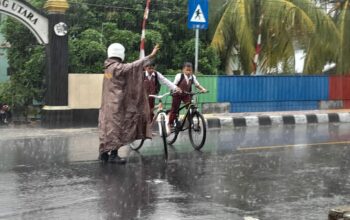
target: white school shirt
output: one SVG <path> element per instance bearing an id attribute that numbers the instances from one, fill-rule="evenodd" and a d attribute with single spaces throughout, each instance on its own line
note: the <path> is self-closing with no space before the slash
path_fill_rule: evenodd
<path id="1" fill-rule="evenodd" d="M 193 82 L 195 86 L 199 86 L 200 85 L 196 78 L 196 76 L 192 74 L 189 78 L 186 74 L 184 74 L 184 78 L 186 81 L 188 85 L 189 81 L 189 80 L 193 79 Z M 175 76 L 174 83 L 176 85 L 180 82 L 181 76 L 182 73 L 179 73 Z"/>
<path id="2" fill-rule="evenodd" d="M 171 81 L 166 78 L 159 72 L 157 72 L 158 80 L 161 84 L 166 85 L 168 88 L 172 90 L 176 90 L 177 86 L 171 82 Z M 151 80 L 152 76 L 155 77 L 155 73 L 153 72 L 150 76 L 149 74 L 146 70 L 145 72 L 145 76 L 150 80 Z"/>

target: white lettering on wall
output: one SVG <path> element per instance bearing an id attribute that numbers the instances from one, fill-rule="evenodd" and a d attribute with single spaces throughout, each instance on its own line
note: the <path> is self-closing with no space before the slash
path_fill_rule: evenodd
<path id="1" fill-rule="evenodd" d="M 6 0 L 0 0 L 0 9 L 4 9 L 3 10 L 8 12 L 11 13 L 11 12 L 17 14 L 17 16 L 19 16 L 27 20 L 27 22 L 29 22 L 35 25 L 38 21 L 39 18 L 38 17 L 36 12 L 35 12 L 25 5 L 21 4 L 20 3 L 16 1 Z"/>
<path id="2" fill-rule="evenodd" d="M 2 10 L 5 14 L 7 14 L 19 20 L 32 30 L 38 39 L 40 43 L 48 44 L 48 22 L 47 18 L 39 13 L 31 7 L 24 3 L 20 1 L 14 0 L 0 0 L 0 14 Z"/>

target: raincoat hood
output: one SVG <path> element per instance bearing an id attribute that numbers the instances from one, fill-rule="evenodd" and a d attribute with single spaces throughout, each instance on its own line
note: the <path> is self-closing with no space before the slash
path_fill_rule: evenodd
<path id="1" fill-rule="evenodd" d="M 105 60 L 104 65 L 104 69 L 106 69 L 110 66 L 115 63 L 120 63 L 120 61 L 114 58 L 107 58 L 109 59 Z"/>

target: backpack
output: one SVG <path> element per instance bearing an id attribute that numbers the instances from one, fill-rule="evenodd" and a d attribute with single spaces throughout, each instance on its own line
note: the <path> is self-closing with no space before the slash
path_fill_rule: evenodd
<path id="1" fill-rule="evenodd" d="M 158 74 L 159 73 L 155 72 L 155 77 L 156 91 L 155 91 L 157 95 L 159 93 L 161 88 L 161 84 L 159 82 L 158 78 Z"/>
<path id="2" fill-rule="evenodd" d="M 181 82 L 185 79 L 185 77 L 183 73 L 181 73 L 181 77 L 179 81 L 176 86 L 179 86 Z M 190 89 L 191 87 L 190 91 L 191 93 L 192 89 L 193 81 L 193 76 L 190 80 Z"/>
<path id="3" fill-rule="evenodd" d="M 161 84 L 159 82 L 158 78 L 158 74 L 159 73 L 155 72 L 155 87 L 156 85 L 155 93 L 158 94 L 159 93 L 161 88 Z"/>

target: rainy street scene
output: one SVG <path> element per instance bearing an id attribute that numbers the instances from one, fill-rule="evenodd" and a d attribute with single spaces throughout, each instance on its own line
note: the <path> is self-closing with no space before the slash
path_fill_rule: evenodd
<path id="1" fill-rule="evenodd" d="M 6 131 L 0 142 L 0 186 L 1 192 L 0 219 L 172 219 L 277 219 L 326 219 L 330 210 L 341 205 L 349 204 L 349 172 L 350 164 L 348 158 L 350 138 L 348 132 L 350 124 L 321 124 L 311 125 L 242 128 L 223 130 L 213 129 L 209 131 L 205 147 L 200 151 L 195 151 L 190 145 L 187 133 L 180 136 L 176 143 L 169 147 L 168 162 L 164 161 L 164 154 L 159 137 L 147 142 L 137 153 L 128 146 L 123 146 L 121 154 L 128 159 L 126 165 L 102 164 L 97 161 L 97 153 L 98 137 L 96 129 L 50 130 L 36 129 L 29 131 L 25 129 L 16 129 L 16 135 L 12 130 Z"/>
<path id="2" fill-rule="evenodd" d="M 137 220 L 350 220 L 350 43 L 350 0 L 82 0 L 0 0 L 0 219 L 58 219 Z"/>

